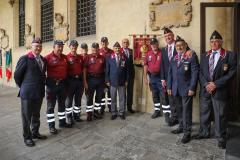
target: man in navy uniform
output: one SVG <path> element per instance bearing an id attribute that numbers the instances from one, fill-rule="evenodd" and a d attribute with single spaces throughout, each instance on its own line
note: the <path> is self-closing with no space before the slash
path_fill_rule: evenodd
<path id="1" fill-rule="evenodd" d="M 91 54 L 87 55 L 85 59 L 84 66 L 84 84 L 86 92 L 87 100 L 87 104 L 86 108 L 87 118 L 88 121 L 92 121 L 92 112 L 94 112 L 94 117 L 98 119 L 101 119 L 102 117 L 100 113 L 101 107 L 101 101 L 103 93 L 105 81 L 104 79 L 105 77 L 104 73 L 105 67 L 105 60 L 104 56 L 100 55 L 99 52 L 99 44 L 94 42 L 93 44 L 92 42 Z M 93 107 L 93 103 L 94 93 L 96 93 L 95 96 L 95 103 Z"/>
<path id="2" fill-rule="evenodd" d="M 167 46 L 162 48 L 162 52 L 164 67 L 164 80 L 162 80 L 163 85 L 166 89 L 166 83 L 168 76 L 168 72 L 171 60 L 177 53 L 175 46 L 175 41 L 173 32 L 168 28 L 164 28 L 164 37 L 167 44 Z M 170 105 L 163 106 L 163 112 L 166 112 L 166 123 L 167 121 L 169 126 L 173 126 L 177 124 L 178 122 L 176 106 L 174 103 L 174 98 L 166 93 L 164 96 L 165 96 L 166 100 Z M 170 111 L 169 109 L 170 106 Z"/>
<path id="3" fill-rule="evenodd" d="M 110 86 L 110 91 L 112 100 L 111 105 L 112 120 L 116 119 L 118 114 L 120 118 L 124 120 L 126 117 L 125 112 L 125 102 L 126 90 L 128 75 L 128 67 L 127 69 L 128 64 L 126 56 L 120 52 L 121 47 L 120 45 L 117 41 L 113 46 L 114 48 L 114 53 L 112 53 L 110 57 L 107 58 L 105 76 L 105 80 L 107 85 Z M 117 92 L 119 96 L 119 112 L 117 109 Z"/>
<path id="4" fill-rule="evenodd" d="M 177 52 L 178 54 L 174 56 L 170 63 L 168 77 L 167 86 L 168 94 L 174 96 L 174 101 L 175 101 L 178 113 L 178 117 L 179 125 L 177 129 L 171 132 L 175 134 L 184 133 L 183 137 L 181 141 L 183 143 L 188 143 L 191 139 L 192 117 L 192 108 L 193 96 L 195 95 L 197 86 L 198 79 L 199 67 L 198 59 L 197 55 L 193 52 L 192 51 L 190 55 L 187 51 L 187 44 L 183 39 L 178 36 L 177 37 L 175 43 Z"/>
<path id="5" fill-rule="evenodd" d="M 78 54 L 77 53 L 78 43 L 76 40 L 72 40 L 69 45 L 71 52 L 67 55 L 68 71 L 67 76 L 68 74 L 67 81 L 68 86 L 67 91 L 68 95 L 67 96 L 65 104 L 66 104 L 66 109 L 67 121 L 71 126 L 74 122 L 73 119 L 77 122 L 81 122 L 82 120 L 80 119 L 81 107 L 81 101 L 83 93 L 84 88 L 83 85 L 83 74 L 84 60 L 82 55 Z M 74 107 L 73 104 L 73 98 L 74 100 Z"/>
<path id="6" fill-rule="evenodd" d="M 62 53 L 64 44 L 63 41 L 59 40 L 55 40 L 54 43 L 53 47 L 53 51 L 48 54 L 45 58 L 47 62 L 47 78 L 46 83 L 47 105 L 47 121 L 49 125 L 49 129 L 51 134 L 56 134 L 58 133 L 56 128 L 55 127 L 55 119 L 54 110 L 56 103 L 57 100 L 58 104 L 58 111 L 59 127 L 62 128 L 66 127 L 67 128 L 71 127 L 71 125 L 66 123 L 65 111 L 66 89 L 67 67 L 67 56 Z"/>
<path id="7" fill-rule="evenodd" d="M 153 119 L 161 116 L 161 104 L 162 106 L 166 106 L 169 104 L 168 103 L 164 97 L 166 90 L 166 89 L 162 87 L 163 74 L 164 74 L 163 70 L 164 70 L 163 62 L 161 50 L 159 48 L 159 44 L 157 39 L 156 38 L 152 38 L 150 41 L 151 47 L 152 50 L 147 52 L 147 53 L 144 59 L 144 80 L 147 86 L 149 83 L 151 88 L 153 98 L 154 106 L 154 112 L 152 116 L 150 117 L 153 118 Z M 147 74 L 149 76 L 150 82 L 150 84 L 147 78 Z"/>
<path id="8" fill-rule="evenodd" d="M 128 61 L 128 71 L 129 75 L 128 76 L 128 81 L 127 79 L 128 83 L 126 84 L 128 84 L 126 88 L 126 101 L 128 112 L 132 113 L 136 112 L 132 109 L 133 99 L 133 91 L 134 83 L 135 71 L 133 61 L 133 50 L 129 48 L 129 40 L 126 38 L 122 40 L 122 44 L 121 53 L 122 51 L 125 55 Z"/>
<path id="9" fill-rule="evenodd" d="M 212 109 L 214 113 L 215 129 L 215 135 L 218 141 L 219 148 L 226 148 L 226 131 L 227 133 L 226 111 L 228 99 L 228 88 L 229 80 L 235 75 L 236 71 L 237 61 L 236 54 L 233 53 L 222 48 L 222 36 L 215 30 L 210 37 L 210 42 L 211 50 L 201 55 L 200 70 L 200 75 L 199 73 L 200 81 L 200 127 L 199 134 L 195 138 L 199 139 L 210 138 L 211 119 L 210 117 Z"/>
<path id="10" fill-rule="evenodd" d="M 104 114 L 105 106 L 107 105 L 110 113 L 111 111 L 111 97 L 110 90 L 109 86 L 105 85 L 104 90 L 102 97 L 101 104 L 101 114 Z M 100 51 L 100 55 L 104 56 L 106 60 L 113 52 L 113 50 L 109 48 L 108 47 L 109 44 L 108 39 L 107 37 L 102 37 L 101 40 L 101 44 L 102 48 L 100 48 L 99 53 Z M 105 94 L 106 92 L 106 96 Z"/>
<path id="11" fill-rule="evenodd" d="M 23 132 L 24 142 L 27 146 L 31 147 L 35 145 L 34 141 L 31 139 L 46 139 L 47 137 L 39 133 L 40 121 L 40 111 L 44 95 L 45 95 L 45 81 L 46 75 L 45 77 L 46 64 L 43 58 L 40 54 L 42 50 L 42 43 L 40 38 L 35 38 L 32 42 L 32 47 L 30 52 L 20 58 L 18 62 L 14 73 L 14 77 L 16 84 L 20 87 L 19 96 L 21 99 L 21 112 L 23 128 Z"/>

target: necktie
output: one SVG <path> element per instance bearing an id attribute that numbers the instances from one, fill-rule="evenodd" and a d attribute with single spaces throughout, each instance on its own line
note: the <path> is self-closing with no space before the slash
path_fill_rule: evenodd
<path id="1" fill-rule="evenodd" d="M 217 52 L 214 52 L 210 55 L 209 62 L 209 74 L 212 81 L 213 79 L 214 65 L 214 61 L 215 55 Z"/>
<path id="2" fill-rule="evenodd" d="M 129 52 L 127 48 L 125 51 L 126 56 L 129 58 Z"/>
<path id="3" fill-rule="evenodd" d="M 171 61 L 172 55 L 172 46 L 169 46 L 168 49 L 168 57 L 169 61 Z"/>
<path id="4" fill-rule="evenodd" d="M 117 55 L 117 66 L 119 66 L 119 63 L 120 59 L 119 55 Z"/>
<path id="5" fill-rule="evenodd" d="M 40 56 L 36 56 L 36 60 L 41 71 L 42 71 L 43 66 Z"/>
<path id="6" fill-rule="evenodd" d="M 178 58 L 177 65 L 179 68 L 181 60 L 182 56 L 182 54 L 180 53 L 178 53 Z"/>

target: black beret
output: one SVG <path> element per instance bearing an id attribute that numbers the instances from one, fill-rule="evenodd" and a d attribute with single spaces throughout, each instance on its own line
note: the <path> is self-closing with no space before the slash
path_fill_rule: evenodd
<path id="1" fill-rule="evenodd" d="M 82 49 L 88 49 L 88 45 L 86 43 L 82 43 L 81 46 Z"/>
<path id="2" fill-rule="evenodd" d="M 214 39 L 218 39 L 222 40 L 222 35 L 221 37 L 220 33 L 215 30 L 212 34 L 210 38 L 210 40 Z"/>
<path id="3" fill-rule="evenodd" d="M 72 46 L 70 45 L 74 46 L 78 46 L 78 41 L 74 40 L 71 40 L 69 46 Z"/>
<path id="4" fill-rule="evenodd" d="M 155 37 L 150 39 L 150 43 L 151 45 L 158 44 L 158 41 Z"/>
<path id="5" fill-rule="evenodd" d="M 40 38 L 38 37 L 34 38 L 32 41 L 32 43 L 35 43 L 42 44 L 42 42 Z"/>
<path id="6" fill-rule="evenodd" d="M 108 42 L 108 38 L 106 37 L 102 37 L 101 40 L 101 42 Z"/>
<path id="7" fill-rule="evenodd" d="M 179 36 L 177 36 L 175 42 L 176 43 L 182 41 L 180 42 L 184 42 L 186 41 Z"/>
<path id="8" fill-rule="evenodd" d="M 55 40 L 54 43 L 54 45 L 64 45 L 64 42 L 61 40 Z"/>
<path id="9" fill-rule="evenodd" d="M 173 33 L 170 29 L 165 27 L 164 30 L 164 34 L 171 33 Z"/>
<path id="10" fill-rule="evenodd" d="M 112 46 L 115 47 L 121 47 L 119 43 L 117 42 Z"/>
<path id="11" fill-rule="evenodd" d="M 99 48 L 99 44 L 95 42 L 93 43 L 92 44 L 92 48 Z"/>

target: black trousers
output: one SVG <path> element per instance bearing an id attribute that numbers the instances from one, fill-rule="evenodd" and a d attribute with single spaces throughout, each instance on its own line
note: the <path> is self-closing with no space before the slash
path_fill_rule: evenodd
<path id="1" fill-rule="evenodd" d="M 30 139 L 32 138 L 32 134 L 37 134 L 39 133 L 40 121 L 40 111 L 43 99 L 29 100 L 31 99 L 21 99 L 21 113 L 22 119 L 23 131 L 23 135 L 24 139 Z"/>
<path id="2" fill-rule="evenodd" d="M 65 81 L 60 81 L 62 82 L 56 83 L 55 81 L 47 79 L 46 96 L 47 94 L 47 121 L 49 125 L 50 129 L 51 128 L 55 127 L 55 120 L 54 111 L 56 103 L 57 101 L 58 103 L 58 112 L 59 126 L 64 126 L 66 123 L 65 110 L 65 106 L 66 92 Z"/>
<path id="3" fill-rule="evenodd" d="M 88 90 L 86 92 L 87 101 L 86 112 L 93 112 L 93 110 L 98 111 L 101 109 L 101 101 L 104 90 L 104 76 L 94 77 L 88 76 Z M 93 104 L 94 93 L 96 93 L 95 96 L 95 104 Z"/>
<path id="4" fill-rule="evenodd" d="M 105 107 L 107 104 L 108 108 L 111 108 L 111 100 L 110 87 L 106 85 L 104 85 L 104 86 L 101 99 L 101 109 L 104 110 L 105 110 Z M 95 100 L 96 102 L 96 99 Z"/>
<path id="5" fill-rule="evenodd" d="M 83 93 L 83 89 L 84 89 L 83 85 L 83 81 L 82 78 L 78 78 L 70 77 L 68 79 L 67 97 L 65 102 L 66 108 L 66 114 L 68 117 L 72 117 L 72 114 L 74 118 L 79 117 L 80 117 L 81 109 L 81 101 Z M 74 102 L 74 107 L 73 104 L 73 100 Z"/>
<path id="6" fill-rule="evenodd" d="M 226 138 L 227 128 L 226 111 L 227 101 L 223 100 L 219 100 L 215 99 L 212 97 L 200 97 L 200 129 L 199 134 L 203 136 L 208 136 L 210 135 L 211 121 L 211 113 L 212 109 L 214 113 L 215 129 L 215 135 L 217 139 L 221 141 L 221 140 Z"/>
<path id="7" fill-rule="evenodd" d="M 165 95 L 169 98 L 168 99 L 170 106 L 171 114 L 171 118 L 173 121 L 178 120 L 178 117 L 176 105 L 174 99 L 174 97 L 173 96 Z"/>
<path id="8" fill-rule="evenodd" d="M 175 98 L 174 99 L 176 106 L 178 117 L 179 125 L 179 129 L 183 129 L 184 134 L 191 134 L 192 122 L 192 109 L 193 97 L 187 96 L 182 96 L 178 95 L 173 97 Z"/>
<path id="9" fill-rule="evenodd" d="M 134 83 L 134 77 L 128 80 L 128 84 L 126 90 L 126 105 L 128 110 L 132 110 L 133 99 L 133 95 Z"/>

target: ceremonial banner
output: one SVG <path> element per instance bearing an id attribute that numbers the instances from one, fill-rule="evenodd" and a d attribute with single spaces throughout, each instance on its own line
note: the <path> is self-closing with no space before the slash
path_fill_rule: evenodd
<path id="1" fill-rule="evenodd" d="M 10 80 L 12 76 L 12 50 L 11 49 L 8 51 L 6 51 L 6 75 L 7 81 L 11 81 Z"/>
<path id="2" fill-rule="evenodd" d="M 140 36 L 133 35 L 133 44 L 134 60 L 134 64 L 139 65 L 141 65 L 141 63 L 145 56 L 148 51 L 151 50 L 150 43 L 150 36 L 148 35 L 138 35 Z"/>

